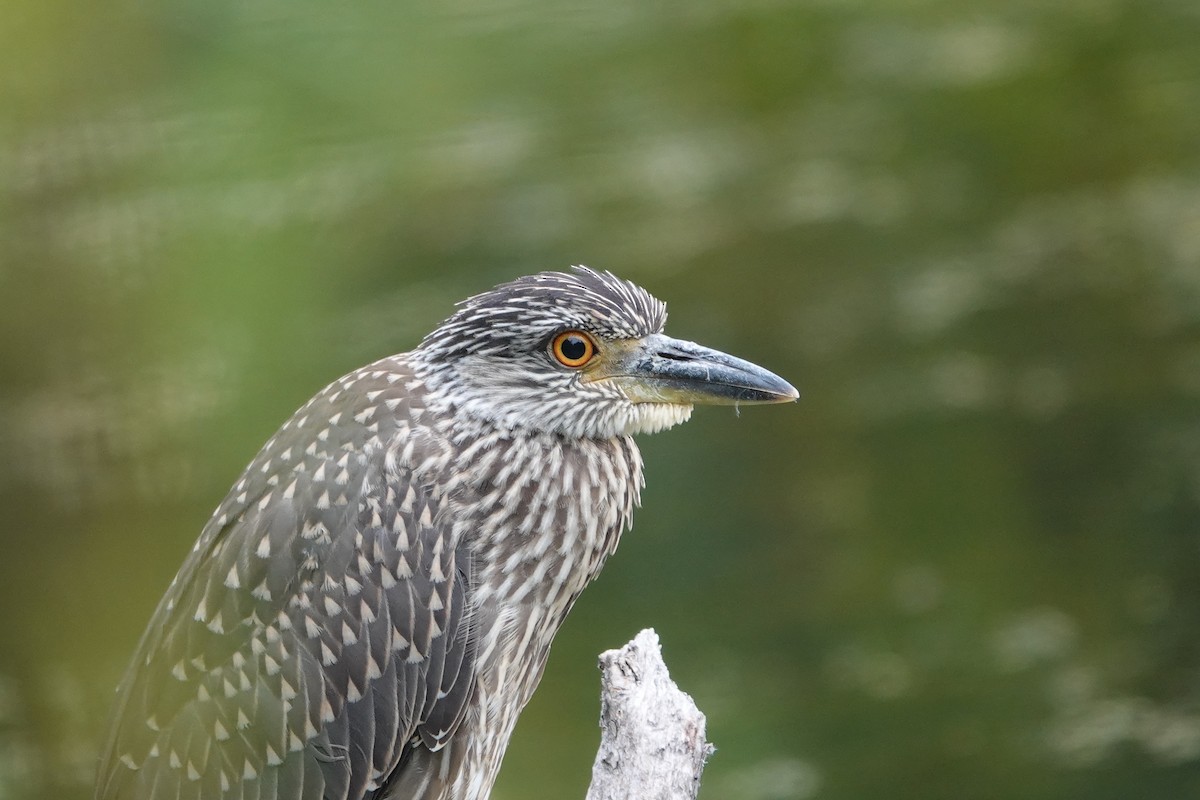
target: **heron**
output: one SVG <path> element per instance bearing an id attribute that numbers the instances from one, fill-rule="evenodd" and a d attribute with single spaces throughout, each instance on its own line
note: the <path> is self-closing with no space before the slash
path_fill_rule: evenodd
<path id="1" fill-rule="evenodd" d="M 518 716 L 540 681 L 552 641 L 577 598 L 612 554 L 640 502 L 644 463 L 633 437 L 684 423 L 696 404 L 745 405 L 794 401 L 799 393 L 782 378 L 748 361 L 664 334 L 666 306 L 645 290 L 608 272 L 576 267 L 522 277 L 468 298 L 410 352 L 389 356 L 337 379 L 305 403 L 264 445 L 213 513 L 153 614 L 120 684 L 98 772 L 95 800 L 483 800 L 489 796 Z"/>

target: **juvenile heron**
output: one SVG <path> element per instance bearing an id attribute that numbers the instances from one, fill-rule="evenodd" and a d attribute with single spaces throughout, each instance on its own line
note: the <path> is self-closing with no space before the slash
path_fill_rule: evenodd
<path id="1" fill-rule="evenodd" d="M 521 278 L 470 298 L 412 352 L 388 357 L 337 380 L 306 403 L 262 448 L 211 517 L 153 616 L 120 687 L 96 788 L 97 800 L 252 798 L 256 800 L 483 800 L 490 792 L 515 723 L 540 679 L 552 639 L 581 591 L 598 574 L 639 502 L 643 462 L 631 435 L 659 431 L 687 420 L 694 404 L 784 403 L 799 396 L 789 383 L 751 363 L 663 334 L 666 307 L 642 288 L 604 272 L 578 267 Z"/>

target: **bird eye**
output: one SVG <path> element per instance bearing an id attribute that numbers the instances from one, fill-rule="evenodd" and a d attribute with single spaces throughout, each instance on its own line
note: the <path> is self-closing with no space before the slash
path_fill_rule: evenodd
<path id="1" fill-rule="evenodd" d="M 555 359 L 564 366 L 575 368 L 581 367 L 588 363 L 594 357 L 596 350 L 593 340 L 587 335 L 579 331 L 572 330 L 558 334 L 554 339 L 551 346 L 551 351 Z"/>

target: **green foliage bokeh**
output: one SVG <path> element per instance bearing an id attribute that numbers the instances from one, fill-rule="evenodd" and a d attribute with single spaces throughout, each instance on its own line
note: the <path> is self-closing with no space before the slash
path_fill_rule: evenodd
<path id="1" fill-rule="evenodd" d="M 541 689 L 519 725 L 495 798 L 582 798 L 597 740 L 595 655 L 654 625 L 676 679 L 707 713 L 716 752 L 702 798 L 1169 798 L 1200 795 L 1200 64 L 1200 15 L 1190 2 L 886 2 L 511 3 L 121 2 L 104 5 L 56 1 L 0 6 L 0 756 L 0 798 L 85 798 L 112 688 L 154 604 L 229 483 L 276 426 L 328 380 L 385 354 L 410 348 L 464 296 L 523 273 L 584 262 L 636 280 L 669 303 L 671 333 L 740 354 L 789 377 L 806 395 L 797 407 L 699 411 L 687 426 L 643 441 L 649 479 L 637 525 L 561 632 Z"/>

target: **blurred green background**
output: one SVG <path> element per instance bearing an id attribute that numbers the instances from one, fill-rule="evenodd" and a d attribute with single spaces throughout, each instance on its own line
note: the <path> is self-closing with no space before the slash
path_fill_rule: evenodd
<path id="1" fill-rule="evenodd" d="M 643 439 L 649 477 L 638 525 L 568 621 L 508 754 L 496 800 L 583 798 L 598 737 L 597 654 L 654 625 L 675 678 L 706 712 L 717 751 L 706 774 L 702 798 L 1200 798 L 1200 6 L 1192 0 L 844 0 L 720 2 L 206 2 L 201 0 L 0 3 L 0 799 L 85 798 L 112 689 L 155 603 L 226 487 L 279 423 L 327 381 L 369 360 L 411 347 L 463 297 L 520 274 L 579 263 L 615 270 L 669 301 L 672 333 L 746 356 L 790 378 L 805 394 L 797 407 L 700 410 L 684 428 Z"/>

